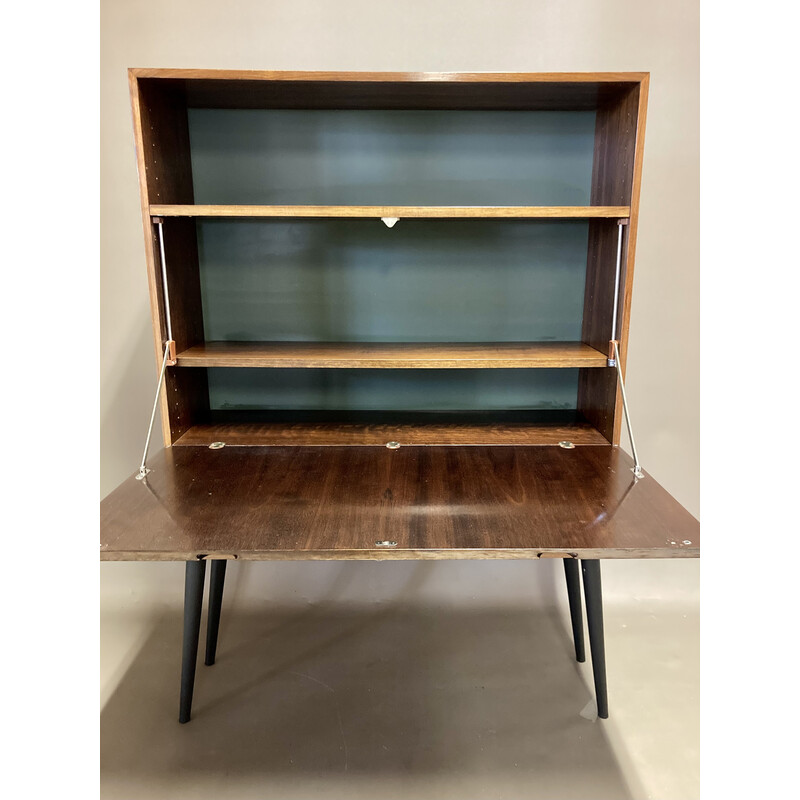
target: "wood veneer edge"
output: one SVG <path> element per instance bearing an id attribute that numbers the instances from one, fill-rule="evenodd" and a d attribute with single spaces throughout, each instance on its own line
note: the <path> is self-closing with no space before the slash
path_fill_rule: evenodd
<path id="1" fill-rule="evenodd" d="M 612 219 L 628 217 L 631 209 L 627 206 L 368 206 L 346 205 L 250 205 L 216 204 L 178 205 L 153 204 L 150 208 L 150 215 L 154 217 L 260 218 L 355 218 L 376 219 L 384 217 L 397 217 L 401 219 L 471 219 L 476 218 L 499 219 Z"/>
<path id="2" fill-rule="evenodd" d="M 518 548 L 459 550 L 455 549 L 441 550 L 379 550 L 375 549 L 323 551 L 259 551 L 247 553 L 222 551 L 203 552 L 173 551 L 121 551 L 101 552 L 100 561 L 184 561 L 224 559 L 243 561 L 284 561 L 359 560 L 373 561 L 408 560 L 532 560 L 550 557 L 593 559 L 700 558 L 700 548 L 681 547 L 672 548 L 644 549 L 606 548 L 581 548 L 569 551 L 562 549 L 522 549 Z"/>
<path id="3" fill-rule="evenodd" d="M 594 83 L 641 83 L 650 73 L 638 72 L 481 72 L 400 72 L 378 71 L 296 71 L 204 69 L 133 67 L 128 70 L 137 78 L 190 79 L 201 80 L 254 80 L 277 81 L 330 81 L 353 82 L 402 82 L 509 83 L 523 82 L 538 83 Z"/>
<path id="4" fill-rule="evenodd" d="M 557 368 L 606 368 L 606 355 L 584 343 L 527 343 L 528 353 L 509 353 L 509 349 L 481 343 L 468 343 L 471 347 L 486 351 L 482 355 L 471 350 L 459 352 L 458 343 L 445 343 L 438 348 L 426 348 L 424 343 L 398 343 L 394 348 L 390 344 L 382 353 L 380 345 L 341 343 L 337 349 L 336 343 L 246 342 L 210 342 L 180 351 L 177 356 L 178 367 L 291 368 L 428 369 Z M 408 352 L 406 356 L 399 354 L 404 346 Z M 559 353 L 558 344 L 567 345 Z M 564 352 L 570 348 L 577 352 Z M 348 346 L 353 352 L 347 354 Z"/>

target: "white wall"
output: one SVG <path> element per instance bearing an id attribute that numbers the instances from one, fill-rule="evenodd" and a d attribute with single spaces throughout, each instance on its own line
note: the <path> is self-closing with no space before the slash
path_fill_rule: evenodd
<path id="1" fill-rule="evenodd" d="M 693 514 L 699 514 L 699 17 L 697 0 L 661 3 L 626 0 L 481 1 L 407 0 L 403 3 L 360 0 L 319 0 L 210 2 L 206 0 L 106 0 L 102 4 L 101 98 L 102 102 L 101 383 L 101 493 L 102 497 L 137 468 L 156 380 L 126 69 L 133 66 L 263 69 L 441 71 L 650 71 L 651 79 L 628 368 L 628 390 L 642 464 Z M 322 598 L 367 601 L 395 598 L 462 602 L 549 602 L 562 588 L 560 562 L 448 562 L 236 564 L 232 569 L 228 591 L 242 600 L 305 601 Z M 697 561 L 607 562 L 603 569 L 607 599 L 655 597 L 695 600 L 698 594 L 699 566 Z M 181 564 L 111 564 L 101 565 L 103 603 L 123 608 L 137 604 L 181 602 Z"/>

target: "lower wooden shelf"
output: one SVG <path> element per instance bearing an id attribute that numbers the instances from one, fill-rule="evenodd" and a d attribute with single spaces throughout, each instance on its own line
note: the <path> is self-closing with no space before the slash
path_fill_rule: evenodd
<path id="1" fill-rule="evenodd" d="M 132 476 L 101 502 L 101 560 L 190 560 L 212 558 L 248 560 L 348 559 L 647 558 L 695 557 L 699 555 L 699 523 L 650 476 L 637 481 L 631 472 L 632 460 L 618 448 L 608 445 L 600 447 L 404 447 L 394 450 L 378 447 L 173 447 L 156 454 L 147 462 L 151 471 L 142 482 Z"/>
<path id="2" fill-rule="evenodd" d="M 210 341 L 177 353 L 177 365 L 183 367 L 317 368 L 469 369 L 480 368 L 579 368 L 583 367 L 606 368 L 608 356 L 583 342 L 507 342 L 485 343 L 367 343 L 301 342 L 238 342 Z"/>
<path id="3" fill-rule="evenodd" d="M 609 445 L 608 440 L 591 425 L 581 422 L 566 424 L 534 423 L 474 424 L 455 423 L 407 424 L 375 424 L 298 422 L 294 423 L 246 422 L 195 424 L 175 442 L 174 446 L 208 446 L 216 441 L 235 446 L 384 446 L 389 442 L 396 442 L 403 446 L 435 446 L 440 445 L 459 446 L 482 445 L 508 446 L 519 445 L 556 445 L 567 440 L 575 445 Z"/>

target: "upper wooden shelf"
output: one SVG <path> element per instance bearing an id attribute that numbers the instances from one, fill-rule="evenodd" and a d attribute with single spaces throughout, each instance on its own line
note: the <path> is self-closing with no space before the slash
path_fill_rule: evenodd
<path id="1" fill-rule="evenodd" d="M 607 355 L 581 342 L 421 343 L 329 343 L 307 342 L 208 342 L 177 353 L 178 367 L 331 368 L 418 369 L 521 368 L 554 368 L 607 367 Z"/>
<path id="2" fill-rule="evenodd" d="M 630 206 L 346 206 L 324 205 L 150 205 L 150 215 L 158 217 L 217 217 L 246 218 L 251 217 L 296 218 L 383 218 L 552 218 L 570 219 L 595 218 L 629 218 Z"/>

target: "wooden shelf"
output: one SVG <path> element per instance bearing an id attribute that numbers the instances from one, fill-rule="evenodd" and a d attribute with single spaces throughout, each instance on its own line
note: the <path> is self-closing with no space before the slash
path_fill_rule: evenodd
<path id="1" fill-rule="evenodd" d="M 168 448 L 149 460 L 151 471 L 142 482 L 132 476 L 101 502 L 101 560 L 189 560 L 224 557 L 242 560 L 289 559 L 417 559 L 574 557 L 589 558 L 696 557 L 699 553 L 699 523 L 650 476 L 636 482 L 631 472 L 632 460 L 617 447 L 608 446 L 567 449 L 552 447 L 402 447 L 397 450 L 369 447 Z M 378 542 L 396 542 L 387 548 Z"/>
<path id="2" fill-rule="evenodd" d="M 228 446 L 373 446 L 384 447 L 389 442 L 397 442 L 404 446 L 459 446 L 482 445 L 507 446 L 521 445 L 536 446 L 555 446 L 565 440 L 577 445 L 609 445 L 608 441 L 592 426 L 584 422 L 558 424 L 546 423 L 507 422 L 487 424 L 471 423 L 377 424 L 299 422 L 221 422 L 194 425 L 175 442 L 174 446 L 208 446 L 214 442 L 223 442 Z"/>
<path id="3" fill-rule="evenodd" d="M 150 205 L 150 215 L 159 217 L 302 218 L 312 217 L 323 218 L 470 218 L 550 218 L 571 219 L 594 218 L 629 218 L 630 206 L 347 206 L 325 205 Z"/>
<path id="4" fill-rule="evenodd" d="M 208 342 L 177 353 L 177 365 L 184 367 L 318 368 L 423 369 L 516 368 L 556 368 L 607 367 L 607 355 L 585 344 L 577 342 L 487 343 L 367 343 L 266 342 Z"/>

